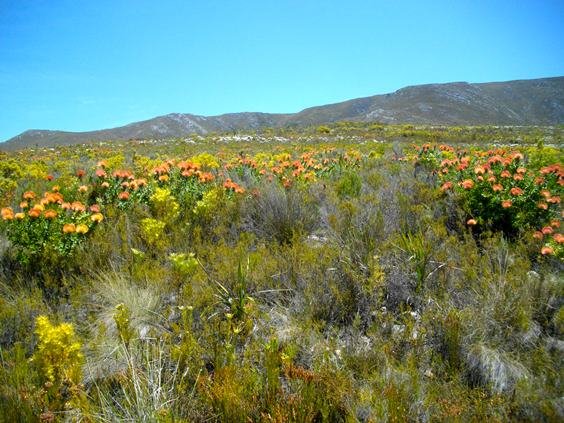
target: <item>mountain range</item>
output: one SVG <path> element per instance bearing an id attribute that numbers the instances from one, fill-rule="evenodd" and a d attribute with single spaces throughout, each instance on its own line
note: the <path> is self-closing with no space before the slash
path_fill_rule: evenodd
<path id="1" fill-rule="evenodd" d="M 434 125 L 556 125 L 564 123 L 564 76 L 539 79 L 484 83 L 459 82 L 410 86 L 398 90 L 392 93 L 350 100 L 338 103 L 308 108 L 297 113 L 277 114 L 254 112 L 230 113 L 217 116 L 203 116 L 181 113 L 174 113 L 114 128 L 83 132 L 71 132 L 52 130 L 28 130 L 0 144 L 0 148 L 16 149 L 39 145 L 44 146 L 69 145 L 94 141 L 140 139 L 160 139 L 182 137 L 192 134 L 204 135 L 208 133 L 258 129 L 265 127 L 300 127 L 346 120 L 355 121 L 371 121 L 394 124 L 404 123 Z"/>

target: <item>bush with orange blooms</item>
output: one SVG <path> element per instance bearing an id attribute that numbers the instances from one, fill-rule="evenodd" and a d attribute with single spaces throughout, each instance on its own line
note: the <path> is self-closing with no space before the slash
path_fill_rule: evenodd
<path id="1" fill-rule="evenodd" d="M 532 231 L 543 227 L 552 229 L 534 231 L 534 237 L 542 243 L 542 254 L 562 255 L 562 234 L 558 232 L 562 217 L 561 196 L 564 183 L 564 166 L 559 163 L 539 168 L 530 167 L 522 152 L 499 149 L 485 151 L 479 150 L 470 151 L 450 147 L 427 144 L 418 148 L 416 162 L 424 165 L 437 175 L 441 191 L 448 195 L 454 195 L 459 201 L 468 216 L 468 225 L 495 230 L 500 230 L 508 235 L 513 236 L 522 231 Z"/>

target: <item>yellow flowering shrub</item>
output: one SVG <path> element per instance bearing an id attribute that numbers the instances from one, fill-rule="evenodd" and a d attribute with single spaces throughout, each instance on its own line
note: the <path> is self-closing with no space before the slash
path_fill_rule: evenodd
<path id="1" fill-rule="evenodd" d="M 52 324 L 47 316 L 40 316 L 36 318 L 36 328 L 35 332 L 38 336 L 39 340 L 33 359 L 39 366 L 43 377 L 45 381 L 57 385 L 68 380 L 74 384 L 80 383 L 82 375 L 82 364 L 84 359 L 81 349 L 81 345 L 74 331 L 73 325 L 68 323 Z"/>
<path id="2" fill-rule="evenodd" d="M 174 196 L 172 196 L 170 190 L 167 188 L 156 188 L 154 194 L 150 198 L 150 202 L 154 215 L 160 218 L 164 223 L 170 223 L 178 216 L 179 212 L 179 205 Z"/>
<path id="3" fill-rule="evenodd" d="M 165 231 L 166 223 L 162 221 L 155 219 L 150 218 L 146 218 L 141 220 L 141 234 L 143 238 L 148 245 L 155 248 L 163 248 L 165 243 Z"/>
<path id="4" fill-rule="evenodd" d="M 190 161 L 196 164 L 199 164 L 202 168 L 213 169 L 217 168 L 219 167 L 219 163 L 217 159 L 212 155 L 208 153 L 201 153 L 201 154 L 194 156 L 190 158 Z"/>

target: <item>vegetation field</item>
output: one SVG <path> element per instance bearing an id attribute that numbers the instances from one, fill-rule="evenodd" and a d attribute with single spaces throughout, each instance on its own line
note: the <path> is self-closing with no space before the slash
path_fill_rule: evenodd
<path id="1" fill-rule="evenodd" d="M 437 127 L 393 126 L 344 122 L 320 127 L 213 135 L 183 139 L 95 143 L 51 148 L 36 147 L 0 154 L 0 421 L 263 422 L 560 421 L 564 419 L 563 359 L 564 349 L 564 248 L 562 196 L 564 177 L 561 127 Z"/>

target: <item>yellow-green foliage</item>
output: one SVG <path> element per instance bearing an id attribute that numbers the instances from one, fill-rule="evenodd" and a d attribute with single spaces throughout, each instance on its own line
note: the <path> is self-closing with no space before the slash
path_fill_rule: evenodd
<path id="1" fill-rule="evenodd" d="M 133 332 L 130 325 L 130 318 L 131 314 L 129 309 L 122 303 L 119 303 L 115 308 L 114 320 L 116 325 L 117 330 L 121 341 L 127 346 L 130 342 L 133 336 Z"/>
<path id="2" fill-rule="evenodd" d="M 201 153 L 201 154 L 194 156 L 190 158 L 190 161 L 196 164 L 199 164 L 202 168 L 207 169 L 215 169 L 219 167 L 219 163 L 216 158 L 212 155 L 208 153 Z"/>
<path id="3" fill-rule="evenodd" d="M 195 206 L 193 210 L 194 214 L 200 218 L 205 219 L 210 218 L 213 214 L 219 207 L 221 203 L 223 196 L 223 191 L 219 188 L 214 188 L 204 193 L 204 194 L 201 200 L 197 201 Z"/>
<path id="4" fill-rule="evenodd" d="M 141 220 L 141 234 L 143 238 L 147 243 L 150 247 L 160 248 L 164 247 L 165 243 L 165 231 L 166 223 L 162 221 L 156 219 L 150 218 L 146 218 Z"/>
<path id="5" fill-rule="evenodd" d="M 153 213 L 157 217 L 167 224 L 171 223 L 179 214 L 179 205 L 176 200 L 176 199 L 167 188 L 156 188 L 154 194 L 150 197 L 150 201 Z"/>
<path id="6" fill-rule="evenodd" d="M 35 332 L 38 336 L 39 340 L 33 359 L 40 367 L 43 378 L 47 381 L 55 384 L 59 384 L 65 381 L 69 381 L 75 384 L 80 383 L 82 375 L 82 365 L 84 357 L 81 351 L 81 345 L 74 331 L 73 325 L 68 323 L 52 324 L 47 316 L 40 316 L 36 318 L 36 328 Z"/>
<path id="7" fill-rule="evenodd" d="M 169 259 L 171 262 L 174 270 L 184 276 L 188 276 L 192 274 L 196 270 L 198 266 L 198 262 L 193 253 L 185 254 L 187 253 L 172 253 L 169 255 Z"/>

